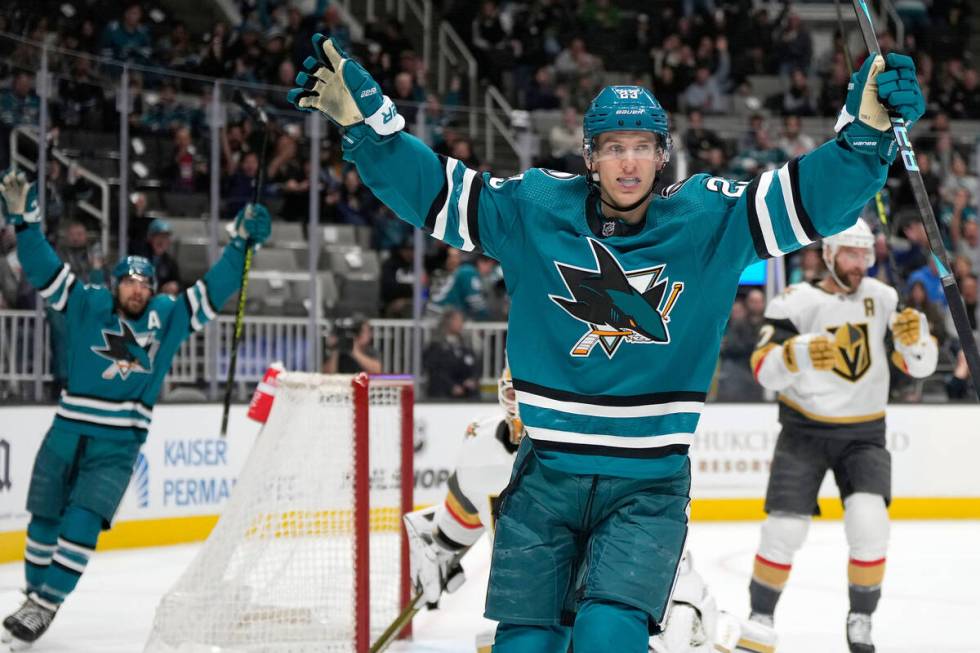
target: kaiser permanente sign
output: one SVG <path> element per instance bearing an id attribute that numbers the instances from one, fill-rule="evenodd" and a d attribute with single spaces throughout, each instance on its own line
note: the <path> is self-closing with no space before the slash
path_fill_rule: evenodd
<path id="1" fill-rule="evenodd" d="M 228 438 L 217 437 L 221 406 L 164 404 L 156 407 L 151 431 L 137 464 L 134 477 L 121 506 L 113 529 L 100 540 L 100 548 L 161 545 L 205 539 L 231 493 L 260 427 L 245 417 L 245 406 L 233 407 Z M 980 459 L 980 406 L 902 405 L 888 408 L 888 446 L 893 458 L 893 518 L 980 518 L 980 480 L 975 461 Z M 771 457 L 779 428 L 775 404 L 707 404 L 692 451 L 692 520 L 751 520 L 763 518 L 762 505 Z M 24 509 L 33 460 L 53 416 L 54 406 L 0 408 L 0 561 L 21 560 L 28 515 Z M 416 406 L 415 502 L 425 506 L 442 501 L 459 444 L 470 421 L 495 413 L 495 404 L 420 404 Z M 821 511 L 825 518 L 839 518 L 842 510 L 830 475 L 821 489 Z M 373 470 L 389 478 L 397 470 Z M 284 452 L 280 454 L 302 457 L 305 452 Z"/>

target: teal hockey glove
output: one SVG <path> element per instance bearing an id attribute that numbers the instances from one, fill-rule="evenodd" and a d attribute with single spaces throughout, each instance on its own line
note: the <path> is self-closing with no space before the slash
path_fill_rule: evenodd
<path id="1" fill-rule="evenodd" d="M 0 180 L 0 207 L 6 220 L 15 227 L 25 225 L 39 224 L 41 219 L 37 199 L 36 184 L 29 182 L 23 172 L 18 172 L 11 169 L 6 172 Z"/>
<path id="2" fill-rule="evenodd" d="M 895 159 L 898 150 L 890 124 L 889 112 L 900 116 L 910 123 L 915 121 L 924 113 L 925 103 L 916 77 L 914 63 L 909 57 L 892 53 L 885 58 L 879 55 L 866 60 L 859 71 L 852 75 L 845 104 L 840 113 L 835 128 L 839 140 L 844 142 L 848 148 L 865 153 L 877 153 L 883 161 L 889 164 Z"/>
<path id="3" fill-rule="evenodd" d="M 878 90 L 878 97 L 891 115 L 900 115 L 905 121 L 909 127 L 924 114 L 926 109 L 925 100 L 918 82 L 914 61 L 910 57 L 890 52 L 885 58 L 885 71 L 879 74 L 877 78 Z"/>
<path id="4" fill-rule="evenodd" d="M 291 89 L 287 99 L 300 110 L 320 112 L 337 125 L 346 129 L 363 124 L 370 128 L 376 137 L 388 136 L 403 129 L 405 122 L 392 101 L 383 94 L 379 85 L 360 64 L 350 58 L 333 41 L 320 34 L 315 34 L 312 39 L 315 57 L 307 57 L 303 64 L 305 71 L 297 74 L 296 83 L 301 87 Z"/>
<path id="5" fill-rule="evenodd" d="M 264 205 L 258 204 L 248 204 L 238 212 L 232 227 L 233 237 L 231 243 L 242 249 L 247 241 L 256 246 L 263 244 L 269 237 L 271 233 L 271 215 Z"/>

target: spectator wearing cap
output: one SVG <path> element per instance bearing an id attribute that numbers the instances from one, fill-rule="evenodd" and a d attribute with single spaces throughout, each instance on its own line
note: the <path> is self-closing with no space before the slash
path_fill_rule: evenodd
<path id="1" fill-rule="evenodd" d="M 180 275 L 177 261 L 169 251 L 173 241 L 172 229 L 169 223 L 162 219 L 157 218 L 152 221 L 148 229 L 146 243 L 141 254 L 153 263 L 156 274 L 156 280 L 158 292 L 175 296 L 180 290 Z"/>

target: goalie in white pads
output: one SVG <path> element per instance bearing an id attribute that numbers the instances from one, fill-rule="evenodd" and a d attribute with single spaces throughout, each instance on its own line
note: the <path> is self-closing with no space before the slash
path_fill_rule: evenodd
<path id="1" fill-rule="evenodd" d="M 404 518 L 411 549 L 411 574 L 416 590 L 430 607 L 436 607 L 443 591 L 452 593 L 466 580 L 458 560 L 485 532 L 493 536 L 495 502 L 509 481 L 518 446 L 524 434 L 509 369 L 505 368 L 498 382 L 498 400 L 503 411 L 469 425 L 443 504 L 409 513 Z M 693 568 L 689 554 L 685 553 L 680 565 L 669 614 L 664 632 L 650 639 L 650 650 L 656 653 L 703 653 L 734 650 L 744 626 L 759 634 L 756 639 L 774 639 L 774 633 L 763 625 L 742 623 L 727 613 L 719 611 L 702 578 Z M 478 653 L 489 653 L 493 642 L 493 632 L 477 634 L 476 645 Z"/>
<path id="2" fill-rule="evenodd" d="M 793 557 L 804 541 L 812 514 L 818 514 L 817 495 L 826 472 L 832 469 L 843 501 L 845 530 L 849 548 L 848 574 L 850 607 L 846 629 L 851 653 L 873 653 L 871 618 L 881 594 L 889 529 L 887 507 L 891 497 L 891 458 L 885 446 L 885 410 L 889 389 L 889 361 L 904 373 L 919 378 L 930 375 L 936 368 L 937 346 L 924 315 L 910 308 L 897 312 L 898 296 L 893 288 L 864 275 L 874 261 L 874 238 L 868 226 L 860 219 L 854 226 L 823 241 L 823 256 L 830 273 L 822 282 L 794 284 L 769 303 L 757 348 L 751 360 L 756 379 L 767 388 L 778 391 L 781 430 L 772 461 L 765 506 L 768 517 L 764 523 L 750 586 L 751 619 L 771 626 L 776 604 L 789 576 Z"/>

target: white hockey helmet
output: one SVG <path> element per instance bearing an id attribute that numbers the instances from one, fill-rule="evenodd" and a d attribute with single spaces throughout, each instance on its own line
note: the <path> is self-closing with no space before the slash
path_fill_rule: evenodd
<path id="1" fill-rule="evenodd" d="M 523 424 L 520 418 L 518 404 L 511 374 L 509 364 L 504 367 L 498 380 L 498 401 L 501 407 L 505 411 L 510 428 L 510 439 L 513 444 L 518 444 L 523 436 L 524 432 Z"/>
<path id="2" fill-rule="evenodd" d="M 863 219 L 859 218 L 855 224 L 841 232 L 823 239 L 822 256 L 828 270 L 836 282 L 844 288 L 850 288 L 838 278 L 835 269 L 835 262 L 837 254 L 841 247 L 852 247 L 865 249 L 866 254 L 865 269 L 872 267 L 875 262 L 875 238 L 868 225 Z"/>

